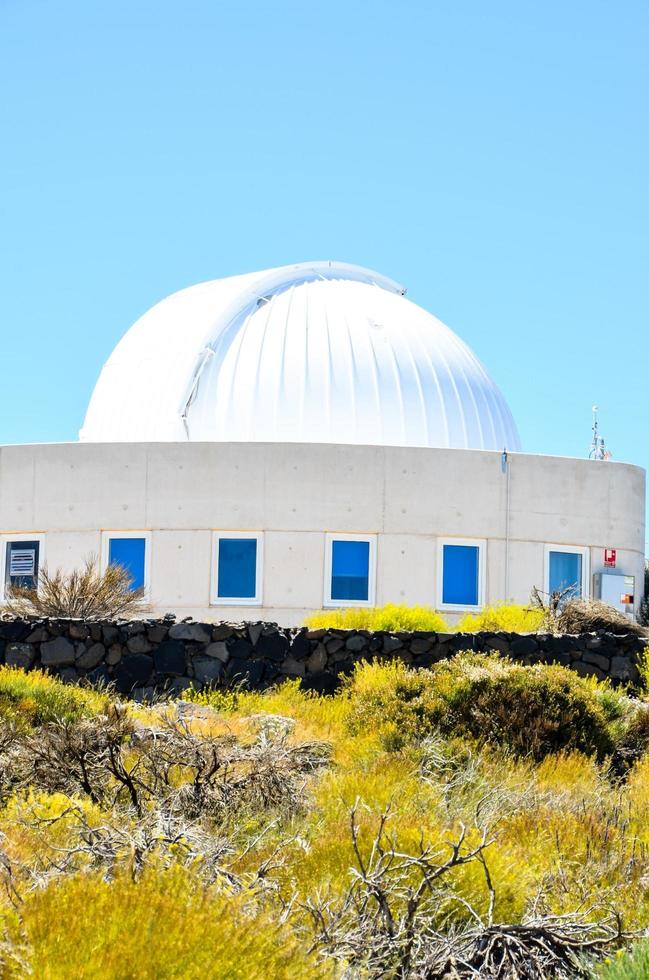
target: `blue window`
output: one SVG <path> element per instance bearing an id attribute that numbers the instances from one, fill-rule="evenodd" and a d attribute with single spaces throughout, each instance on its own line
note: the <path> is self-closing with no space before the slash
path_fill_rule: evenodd
<path id="1" fill-rule="evenodd" d="M 479 593 L 479 572 L 480 550 L 477 545 L 464 545 L 444 544 L 442 557 L 443 565 L 442 600 L 443 604 L 463 606 L 476 606 L 480 604 Z"/>
<path id="2" fill-rule="evenodd" d="M 130 589 L 133 591 L 145 588 L 145 563 L 146 539 L 139 537 L 109 538 L 108 563 L 122 566 L 131 577 Z"/>
<path id="3" fill-rule="evenodd" d="M 331 601 L 369 601 L 370 541 L 352 540 L 332 540 L 331 582 Z"/>
<path id="4" fill-rule="evenodd" d="M 549 551 L 549 580 L 548 591 L 552 593 L 569 591 L 569 595 L 576 596 L 582 596 L 582 580 L 583 558 L 582 554 L 559 551 Z"/>
<path id="5" fill-rule="evenodd" d="M 36 588 L 38 575 L 39 561 L 39 541 L 11 541 L 7 543 L 6 550 L 5 585 L 32 589 Z"/>
<path id="6" fill-rule="evenodd" d="M 257 598 L 257 539 L 252 537 L 240 538 L 232 538 L 220 537 L 218 544 L 217 598 L 222 599 L 226 598 L 237 599 L 249 599 L 253 600 Z"/>

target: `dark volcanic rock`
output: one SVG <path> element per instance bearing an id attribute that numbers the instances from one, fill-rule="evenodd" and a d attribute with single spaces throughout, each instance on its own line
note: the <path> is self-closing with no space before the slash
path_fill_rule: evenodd
<path id="1" fill-rule="evenodd" d="M 26 638 L 32 628 L 32 624 L 23 620 L 17 619 L 6 622 L 0 622 L 0 637 L 11 642 L 18 642 Z"/>
<path id="2" fill-rule="evenodd" d="M 106 686 L 110 684 L 112 680 L 109 670 L 105 664 L 101 664 L 86 675 L 86 680 L 93 684 L 100 686 Z"/>
<path id="3" fill-rule="evenodd" d="M 284 674 L 295 677 L 298 676 L 304 676 L 306 672 L 306 666 L 304 662 L 298 661 L 291 657 L 287 657 L 281 664 L 281 670 Z"/>
<path id="4" fill-rule="evenodd" d="M 187 665 L 187 657 L 184 645 L 180 640 L 164 640 L 153 653 L 153 660 L 156 672 L 165 675 L 170 675 L 181 676 L 186 673 Z"/>
<path id="5" fill-rule="evenodd" d="M 208 625 L 199 623 L 181 623 L 170 626 L 169 633 L 170 639 L 186 640 L 206 644 L 210 642 L 213 638 L 213 630 Z"/>
<path id="6" fill-rule="evenodd" d="M 84 640 L 88 638 L 89 634 L 89 630 L 87 625 L 80 621 L 74 621 L 69 624 L 68 633 L 69 638 L 75 640 Z"/>
<path id="7" fill-rule="evenodd" d="M 24 643 L 9 643 L 6 648 L 5 661 L 8 666 L 26 669 L 30 668 L 33 664 L 36 656 L 35 649 L 32 645 Z"/>
<path id="8" fill-rule="evenodd" d="M 66 666 L 73 665 L 75 661 L 75 649 L 71 642 L 63 636 L 59 636 L 54 640 L 41 644 L 40 652 L 41 662 L 45 667 L 56 666 Z"/>
<path id="9" fill-rule="evenodd" d="M 532 636 L 522 636 L 522 637 L 515 639 L 511 642 L 511 654 L 514 658 L 526 656 L 536 652 L 538 648 L 538 641 Z"/>
<path id="10" fill-rule="evenodd" d="M 239 659 L 237 660 L 248 659 L 252 654 L 253 650 L 252 646 L 248 640 L 242 638 L 238 638 L 228 646 L 231 659 Z M 263 648 L 260 641 L 258 645 L 258 651 L 259 655 L 263 655 Z"/>
<path id="11" fill-rule="evenodd" d="M 220 660 L 209 657 L 199 656 L 193 659 L 192 664 L 195 678 L 198 683 L 202 685 L 214 682 L 220 678 L 224 669 L 224 665 Z"/>
<path id="12" fill-rule="evenodd" d="M 103 644 L 99 643 L 94 643 L 80 654 L 76 661 L 77 668 L 89 670 L 95 668 L 104 658 L 106 652 Z"/>
<path id="13" fill-rule="evenodd" d="M 115 666 L 113 677 L 118 690 L 122 693 L 130 693 L 134 687 L 146 686 L 153 672 L 153 658 L 145 654 L 132 654 L 124 656 L 120 662 Z"/>
<path id="14" fill-rule="evenodd" d="M 308 675 L 302 679 L 300 685 L 303 690 L 312 690 L 322 694 L 333 694 L 340 686 L 341 682 L 340 677 L 332 674 L 322 672 Z"/>
<path id="15" fill-rule="evenodd" d="M 145 633 L 140 633 L 128 638 L 126 645 L 130 653 L 149 653 L 153 648 L 153 644 L 150 642 Z"/>
<path id="16" fill-rule="evenodd" d="M 234 684 L 247 688 L 253 689 L 261 682 L 264 672 L 264 663 L 260 660 L 245 661 L 237 660 L 231 660 L 226 667 L 228 679 Z"/>
<path id="17" fill-rule="evenodd" d="M 593 664 L 589 664 L 578 661 L 573 664 L 572 669 L 582 677 L 588 677 L 593 676 L 601 680 L 607 676 L 603 671 Z"/>
<path id="18" fill-rule="evenodd" d="M 630 657 L 614 656 L 611 660 L 610 676 L 614 679 L 622 681 L 626 681 L 636 684 L 639 680 L 639 672 L 636 665 Z"/>
<path id="19" fill-rule="evenodd" d="M 610 665 L 610 661 L 608 657 L 594 652 L 586 652 L 581 659 L 586 663 L 594 665 L 600 668 L 603 672 L 608 672 Z"/>
<path id="20" fill-rule="evenodd" d="M 290 652 L 293 657 L 300 660 L 304 657 L 308 657 L 313 647 L 306 634 L 306 631 L 301 631 L 295 636 L 290 644 Z M 287 638 L 282 638 L 287 642 L 278 644 L 276 650 L 273 651 L 273 656 L 269 659 L 280 660 L 285 657 L 289 642 Z"/>
<path id="21" fill-rule="evenodd" d="M 272 661 L 279 663 L 286 657 L 289 651 L 289 639 L 282 633 L 277 632 L 273 634 L 260 636 L 255 651 L 258 656 L 267 658 Z M 291 647 L 291 653 L 294 657 L 308 655 L 309 645 L 302 635 L 302 638 L 296 636 Z"/>

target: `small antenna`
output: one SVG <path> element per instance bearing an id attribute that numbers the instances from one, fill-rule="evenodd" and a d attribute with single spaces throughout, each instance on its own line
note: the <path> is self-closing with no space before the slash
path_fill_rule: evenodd
<path id="1" fill-rule="evenodd" d="M 599 434 L 599 426 L 598 417 L 599 407 L 596 405 L 592 405 L 592 440 L 589 453 L 589 459 L 601 461 L 606 461 L 610 460 L 612 455 L 605 445 L 605 440 Z"/>

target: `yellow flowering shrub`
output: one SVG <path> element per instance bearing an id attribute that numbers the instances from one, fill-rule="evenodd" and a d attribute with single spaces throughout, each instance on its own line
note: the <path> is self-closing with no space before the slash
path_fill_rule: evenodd
<path id="1" fill-rule="evenodd" d="M 93 689 L 64 684 L 58 679 L 42 671 L 34 670 L 28 672 L 18 669 L 0 665 L 0 718 L 10 720 L 19 725 L 28 726 L 38 725 L 54 719 L 74 719 L 100 713 L 106 709 L 108 702 L 107 697 Z"/>
<path id="2" fill-rule="evenodd" d="M 381 607 L 346 608 L 315 612 L 306 618 L 305 623 L 311 630 L 329 629 L 388 631 L 419 631 L 446 632 L 449 627 L 441 615 L 430 607 L 387 604 Z"/>
<path id="3" fill-rule="evenodd" d="M 207 976 L 246 980 L 266 976 L 283 980 L 324 978 L 333 974 L 311 956 L 295 934 L 280 924 L 279 919 L 263 911 L 246 895 L 228 894 L 200 884 L 185 870 L 148 868 L 138 881 L 125 871 L 109 882 L 97 872 L 53 881 L 44 889 L 28 893 L 21 910 L 20 930 L 13 926 L 14 954 L 5 965 L 4 977 L 23 977 L 25 965 L 30 975 L 45 980 L 132 978 L 141 980 L 202 980 Z"/>
<path id="4" fill-rule="evenodd" d="M 540 631 L 543 625 L 544 614 L 542 610 L 515 604 L 501 604 L 486 607 L 477 613 L 464 615 L 457 623 L 455 629 L 459 632 L 468 632 L 473 633 L 482 631 L 493 632 L 531 633 Z"/>

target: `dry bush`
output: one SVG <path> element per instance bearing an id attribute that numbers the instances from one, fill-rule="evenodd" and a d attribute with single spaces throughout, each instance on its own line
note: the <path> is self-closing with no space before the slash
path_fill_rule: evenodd
<path id="1" fill-rule="evenodd" d="M 623 934 L 619 918 L 606 912 L 598 921 L 591 910 L 582 914 L 553 915 L 542 909 L 540 898 L 517 925 L 495 921 L 496 894 L 486 856 L 491 843 L 486 830 L 468 833 L 463 825 L 455 839 L 444 841 L 437 848 L 421 843 L 417 853 L 404 853 L 387 833 L 388 810 L 381 815 L 377 832 L 368 849 L 361 846 L 356 804 L 350 813 L 350 829 L 355 859 L 351 883 L 344 895 L 334 899 L 318 898 L 305 904 L 315 931 L 314 948 L 343 966 L 345 978 L 365 977 L 371 980 L 393 977 L 407 980 L 574 980 L 590 976 L 585 960 L 599 956 L 622 940 Z M 482 868 L 487 905 L 486 915 L 481 915 L 454 889 L 454 877 L 458 868 L 472 864 Z"/>
<path id="2" fill-rule="evenodd" d="M 0 770 L 11 774 L 10 785 L 52 793 L 85 794 L 94 804 L 111 809 L 117 805 L 126 806 L 140 818 L 152 808 L 193 821 L 206 816 L 219 821 L 242 808 L 257 812 L 282 807 L 290 811 L 300 808 L 306 775 L 330 761 L 330 745 L 319 742 L 291 745 L 284 734 L 274 737 L 262 731 L 253 743 L 242 745 L 233 736 L 205 737 L 194 734 L 184 720 L 162 720 L 160 728 L 136 728 L 126 707 L 113 704 L 108 714 L 77 720 L 56 720 L 19 739 L 8 739 L 4 758 L 0 758 Z"/>
<path id="3" fill-rule="evenodd" d="M 615 634 L 633 634 L 637 636 L 649 636 L 649 631 L 633 619 L 604 602 L 594 599 L 570 598 L 572 589 L 546 594 L 535 588 L 531 595 L 531 604 L 543 612 L 542 628 L 554 633 L 575 634 L 599 631 L 604 631 Z"/>
<path id="4" fill-rule="evenodd" d="M 17 816 L 18 832 L 31 837 L 28 859 L 0 855 L 0 881 L 18 908 L 27 890 L 44 887 L 53 879 L 98 870 L 110 880 L 127 869 L 135 881 L 147 870 L 183 865 L 205 886 L 219 884 L 231 891 L 277 891 L 274 876 L 295 839 L 287 832 L 266 847 L 257 860 L 251 853 L 283 817 L 291 817 L 304 806 L 306 776 L 330 761 L 330 745 L 321 742 L 287 743 L 285 731 L 274 736 L 262 731 L 252 743 L 241 744 L 231 734 L 215 737 L 195 735 L 182 721 L 159 719 L 161 728 L 138 728 L 125 707 L 117 705 L 104 716 L 47 723 L 36 733 L 18 733 L 7 723 L 0 730 L 0 785 L 4 799 L 23 800 Z M 241 820 L 261 828 L 243 845 L 234 843 Z M 39 800 L 58 800 L 53 812 Z"/>
<path id="5" fill-rule="evenodd" d="M 478 922 L 476 926 L 450 937 L 447 949 L 431 950 L 418 977 L 445 980 L 474 980 L 479 977 L 494 980 L 586 980 L 592 976 L 590 963 L 619 944 L 622 938 L 620 923 L 614 915 L 606 914 L 601 921 L 592 921 L 585 914 L 553 915 L 531 914 L 519 924 L 502 924 Z"/>
<path id="6" fill-rule="evenodd" d="M 70 795 L 84 793 L 94 804 L 109 805 L 118 801 L 122 789 L 126 789 L 137 812 L 142 812 L 137 765 L 127 768 L 124 764 L 124 750 L 133 732 L 133 725 L 125 708 L 112 705 L 108 714 L 75 720 L 57 718 L 15 741 L 7 759 L 2 761 L 11 771 L 15 787 L 33 788 L 50 793 L 61 792 Z"/>
<path id="7" fill-rule="evenodd" d="M 88 620 L 117 617 L 137 613 L 142 606 L 143 590 L 132 590 L 132 577 L 125 568 L 118 564 L 109 564 L 104 573 L 100 571 L 96 557 L 92 555 L 85 560 L 83 568 L 65 574 L 60 568 L 51 574 L 44 566 L 39 572 L 37 590 L 14 586 L 7 588 L 5 609 L 10 615 L 25 618 L 78 618 Z"/>
<path id="8" fill-rule="evenodd" d="M 126 814 L 114 811 L 100 822 L 87 813 L 87 808 L 72 801 L 54 815 L 40 813 L 38 804 L 18 820 L 20 831 L 31 836 L 33 848 L 31 861 L 5 860 L 5 885 L 10 872 L 14 885 L 41 888 L 54 878 L 99 869 L 109 880 L 127 867 L 136 881 L 147 867 L 168 867 L 173 864 L 188 867 L 205 883 L 211 884 L 220 880 L 234 891 L 250 886 L 253 878 L 234 874 L 228 866 L 236 860 L 236 851 L 227 837 L 154 809 L 138 819 L 132 819 Z"/>
<path id="9" fill-rule="evenodd" d="M 611 606 L 599 600 L 591 599 L 578 599 L 574 598 L 567 601 L 560 609 L 556 621 L 558 632 L 575 634 L 603 630 L 616 634 L 634 634 L 638 636 L 648 636 L 647 630 L 631 618 L 615 609 Z"/>

